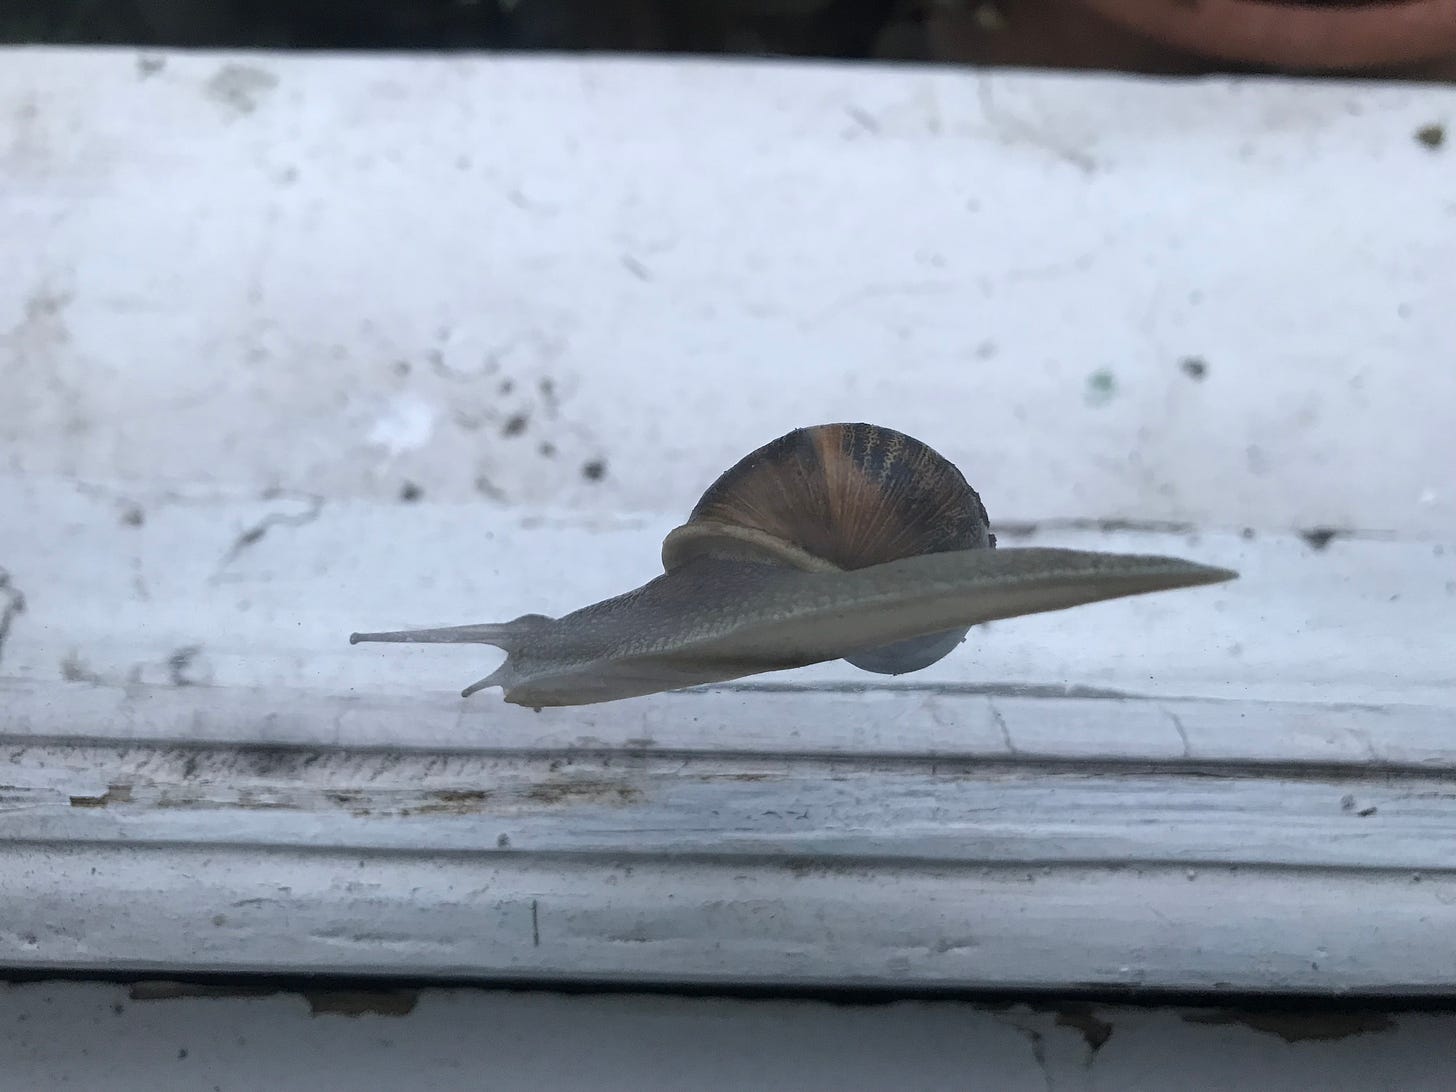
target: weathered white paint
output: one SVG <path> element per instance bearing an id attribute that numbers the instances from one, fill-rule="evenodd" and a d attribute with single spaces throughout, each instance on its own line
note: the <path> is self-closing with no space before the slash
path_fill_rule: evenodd
<path id="1" fill-rule="evenodd" d="M 1448 276 L 1456 241 L 1449 148 L 1434 153 L 1413 136 L 1420 126 L 1456 115 L 1452 88 L 1250 80 L 1160 81 L 855 66 L 615 60 L 166 55 L 160 68 L 128 53 L 8 49 L 0 66 L 0 94 L 13 121 L 1 150 L 0 235 L 19 258 L 0 267 L 4 466 L 151 491 L 167 484 L 393 499 L 405 479 L 452 503 L 496 492 L 514 504 L 562 506 L 612 520 L 625 510 L 677 513 L 717 472 L 763 440 L 808 421 L 871 418 L 919 434 L 964 467 L 999 520 L 1062 517 L 1190 520 L 1206 527 L 1281 529 L 1318 524 L 1446 536 L 1456 519 L 1456 438 L 1421 427 L 1456 400 Z M 1207 362 L 1201 383 L 1180 370 L 1185 357 Z M 585 480 L 582 464 L 602 458 L 605 479 Z"/>
<path id="2" fill-rule="evenodd" d="M 10 873 L 23 893 L 1 932 L 10 962 L 28 966 L 423 973 L 714 982 L 1138 986 L 1167 988 L 1443 992 L 1456 975 L 1449 939 L 1456 926 L 1456 858 L 1446 834 L 1456 822 L 1456 715 L 1448 709 L 1333 710 L 1316 706 L 910 691 L 849 695 L 818 691 L 671 695 L 654 704 L 678 739 L 533 736 L 522 730 L 448 740 L 468 716 L 457 707 L 219 689 L 85 688 L 73 702 L 55 685 L 8 686 L 10 763 L 0 798 Z M 885 726 L 928 720 L 944 733 L 918 747 L 881 743 Z M 703 747 L 688 741 L 701 713 L 728 731 Z M 410 731 L 438 712 L 438 743 Z M 128 743 L 64 741 L 127 732 Z M 332 727 L 354 746 L 309 738 Z M 1260 749 L 1259 737 L 1288 741 L 1281 754 Z"/>
<path id="3" fill-rule="evenodd" d="M 25 257 L 0 268 L 0 748 L 0 966 L 167 972 L 273 970 L 662 981 L 1435 993 L 1456 986 L 1456 638 L 1456 497 L 1455 372 L 1439 365 L 1456 336 L 1445 285 L 1456 243 L 1449 164 L 1411 134 L 1456 105 L 1451 89 L 1224 81 L 1176 84 L 1084 78 L 683 62 L 168 55 L 160 69 L 121 53 L 10 50 L 0 64 L 0 97 L 17 121 L 1 156 L 0 233 Z M 917 432 L 966 467 L 1005 541 L 1175 553 L 1242 570 L 1238 583 L 995 624 L 924 674 L 884 681 L 836 664 L 707 690 L 538 714 L 455 693 L 499 655 L 471 648 L 349 648 L 349 630 L 563 611 L 650 578 L 660 538 L 720 468 L 789 426 L 854 416 Z M 1315 524 L 1348 530 L 1324 546 L 1293 533 Z"/>
<path id="4" fill-rule="evenodd" d="M 928 858 L 772 859 L 600 852 L 561 855 L 446 849 L 392 853 L 366 850 L 268 851 L 240 815 L 229 840 L 203 838 L 158 846 L 11 842 L 5 872 L 18 891 L 3 927 L 7 963 L 29 969 L 105 969 L 146 973 L 273 971 L 717 985 L 1003 988 L 1048 990 L 1128 988 L 1270 993 L 1450 994 L 1450 935 L 1456 923 L 1456 881 L 1447 871 L 1430 874 L 1149 864 L 960 864 Z"/>
<path id="5" fill-rule="evenodd" d="M 0 988 L 0 1055 L 16 1088 L 101 1087 L 187 1092 L 218 1087 L 233 1092 L 308 1088 L 328 1092 L 387 1087 L 436 1092 L 472 1087 L 640 1092 L 645 1089 L 960 1090 L 979 1087 L 1007 1092 L 1164 1092 L 1169 1088 L 1352 1092 L 1389 1088 L 1425 1092 L 1449 1089 L 1453 1014 L 1360 1012 L 1243 1012 L 1186 1007 L 1151 1010 L 1071 1003 L 1038 1007 L 926 1002 L 855 1006 L 807 1002 L 504 993 L 440 989 L 363 992 L 312 987 L 303 993 L 200 991 L 158 982 L 126 986 L 39 983 Z"/>
<path id="6" fill-rule="evenodd" d="M 956 864 L 1151 862 L 1429 871 L 1456 870 L 1456 846 L 1441 835 L 1456 819 L 1451 770 L 1371 769 L 1362 765 L 1266 768 L 1201 761 L 1038 760 L 1035 756 L 860 758 L 755 753 L 718 755 L 644 748 L 439 753 L 294 748 L 12 743 L 7 783 L 0 791 L 10 837 L 59 844 L 226 842 L 241 822 L 261 846 L 430 851 L 698 855 L 849 860 L 908 856 Z M 204 696 L 194 707 L 199 721 L 213 717 Z"/>

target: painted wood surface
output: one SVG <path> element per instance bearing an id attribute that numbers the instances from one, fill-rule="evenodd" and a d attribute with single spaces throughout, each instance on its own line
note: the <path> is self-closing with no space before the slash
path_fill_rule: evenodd
<path id="1" fill-rule="evenodd" d="M 1456 987 L 1456 509 L 1450 258 L 1456 251 L 1450 163 L 1411 135 L 1456 105 L 1449 89 L 1244 81 L 1188 82 L 699 62 L 213 56 L 9 50 L 0 64 L 0 97 L 16 120 L 1 156 L 0 236 L 28 241 L 0 275 L 0 967 L 140 971 L 331 971 L 543 980 L 1430 994 Z M 350 630 L 557 614 L 654 576 L 660 539 L 722 467 L 790 426 L 864 417 L 914 432 L 960 463 L 985 499 L 1002 542 L 1177 554 L 1242 571 L 1237 583 L 994 624 L 927 672 L 885 681 L 836 663 L 721 687 L 541 714 L 455 693 L 500 658 L 474 648 L 349 648 Z"/>

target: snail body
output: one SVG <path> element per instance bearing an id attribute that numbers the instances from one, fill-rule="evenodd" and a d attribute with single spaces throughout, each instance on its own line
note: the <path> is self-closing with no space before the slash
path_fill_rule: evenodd
<path id="1" fill-rule="evenodd" d="M 508 702 L 537 707 L 603 702 L 843 658 L 864 670 L 892 675 L 918 670 L 948 655 L 977 623 L 1137 594 L 1224 581 L 1237 574 L 1179 559 L 1045 548 L 996 549 L 985 507 L 957 468 L 925 444 L 894 430 L 866 424 L 830 424 L 795 430 L 750 453 L 712 483 L 683 525 L 668 533 L 662 548 L 664 574 L 641 587 L 554 619 L 533 613 L 506 623 L 350 635 L 352 641 L 487 643 L 508 652 L 500 668 L 462 693 L 500 685 Z"/>

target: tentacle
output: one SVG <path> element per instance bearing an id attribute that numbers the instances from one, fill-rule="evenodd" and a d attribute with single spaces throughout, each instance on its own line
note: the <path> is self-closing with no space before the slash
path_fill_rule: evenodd
<path id="1" fill-rule="evenodd" d="M 532 614 L 522 616 L 508 623 L 463 625 L 450 627 L 359 633 L 350 634 L 350 645 L 365 642 L 411 643 L 484 644 L 511 651 L 539 631 L 542 625 L 554 621 L 543 615 Z"/>

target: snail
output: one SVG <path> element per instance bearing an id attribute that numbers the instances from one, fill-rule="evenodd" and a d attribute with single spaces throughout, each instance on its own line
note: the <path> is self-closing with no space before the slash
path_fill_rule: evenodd
<path id="1" fill-rule="evenodd" d="M 555 619 L 531 613 L 505 623 L 350 635 L 350 642 L 481 643 L 504 649 L 508 657 L 496 671 L 463 690 L 462 697 L 498 685 L 509 703 L 537 707 L 598 703 L 842 659 L 869 672 L 895 675 L 922 669 L 952 652 L 974 624 L 1132 595 L 1226 581 L 1237 573 L 1173 558 L 1033 547 L 997 549 L 982 500 L 954 465 L 922 442 L 892 429 L 857 422 L 798 428 L 747 455 L 709 486 L 685 523 L 666 535 L 662 550 L 663 575 L 634 590 Z"/>

